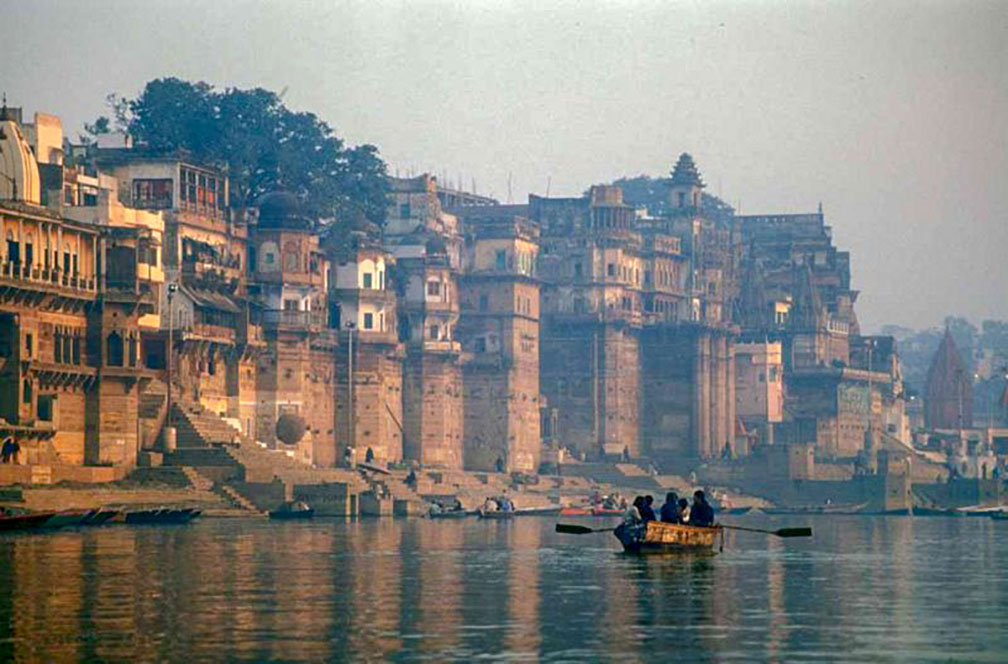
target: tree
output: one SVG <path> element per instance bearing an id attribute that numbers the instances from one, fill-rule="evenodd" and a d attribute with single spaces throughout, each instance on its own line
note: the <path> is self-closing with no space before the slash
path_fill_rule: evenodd
<path id="1" fill-rule="evenodd" d="M 231 204 L 236 207 L 251 206 L 260 195 L 281 187 L 301 197 L 309 214 L 326 222 L 350 222 L 362 217 L 380 225 L 385 221 L 387 201 L 387 170 L 375 146 L 365 145 L 347 148 L 329 125 L 312 113 L 290 111 L 276 93 L 260 88 L 218 90 L 204 82 L 193 83 L 172 77 L 149 81 L 136 99 L 128 100 L 109 95 L 110 104 L 116 112 L 117 123 L 132 135 L 135 143 L 156 151 L 187 151 L 196 161 L 226 166 L 231 183 Z"/>

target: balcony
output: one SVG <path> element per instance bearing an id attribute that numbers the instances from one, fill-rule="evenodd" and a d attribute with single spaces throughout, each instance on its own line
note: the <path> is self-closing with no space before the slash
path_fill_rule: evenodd
<path id="1" fill-rule="evenodd" d="M 267 328 L 291 330 L 302 330 L 308 332 L 317 331 L 325 326 L 326 320 L 324 311 L 272 310 L 262 310 L 262 325 Z"/>
<path id="2" fill-rule="evenodd" d="M 50 268 L 16 262 L 6 261 L 0 263 L 0 283 L 17 287 L 56 292 L 65 295 L 73 294 L 94 297 L 97 292 L 96 282 L 94 278 Z"/>
<path id="3" fill-rule="evenodd" d="M 180 330 L 183 340 L 203 341 L 207 341 L 225 344 L 234 344 L 237 336 L 235 329 L 226 326 L 203 323 L 191 323 Z"/>

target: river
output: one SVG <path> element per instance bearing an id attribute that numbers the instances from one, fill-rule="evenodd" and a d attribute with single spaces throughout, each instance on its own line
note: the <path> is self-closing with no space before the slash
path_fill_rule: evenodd
<path id="1" fill-rule="evenodd" d="M 1008 523 L 981 518 L 942 518 L 747 515 L 731 521 L 748 526 L 812 525 L 813 538 L 783 540 L 751 533 L 729 533 L 723 554 L 698 557 L 625 557 L 610 533 L 575 536 L 553 533 L 555 519 L 527 517 L 512 522 L 403 520 L 272 522 L 261 520 L 205 519 L 186 526 L 119 526 L 0 537 L 0 661 L 471 661 L 481 656 L 507 661 L 892 661 L 1008 661 Z"/>

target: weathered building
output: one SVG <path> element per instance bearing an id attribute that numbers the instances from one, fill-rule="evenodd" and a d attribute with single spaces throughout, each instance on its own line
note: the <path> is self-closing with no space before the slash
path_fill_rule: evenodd
<path id="1" fill-rule="evenodd" d="M 471 208 L 460 213 L 466 232 L 464 273 L 460 280 L 461 310 L 458 334 L 463 344 L 464 444 L 464 466 L 472 470 L 493 470 L 499 466 L 511 471 L 537 472 L 541 460 L 540 387 L 539 283 L 536 273 L 538 246 L 538 228 L 528 220 L 498 210 L 494 207 Z"/>
<path id="2" fill-rule="evenodd" d="M 933 357 L 927 376 L 925 402 L 925 426 L 930 429 L 959 429 L 973 426 L 973 395 L 971 377 L 951 335 L 947 328 L 941 342 Z"/>

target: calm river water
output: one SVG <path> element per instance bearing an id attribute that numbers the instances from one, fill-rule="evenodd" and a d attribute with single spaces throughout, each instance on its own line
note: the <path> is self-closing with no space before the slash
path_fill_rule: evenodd
<path id="1" fill-rule="evenodd" d="M 403 520 L 272 522 L 256 520 L 209 520 L 175 527 L 108 527 L 48 534 L 0 536 L 0 661 L 471 661 L 479 657 L 516 661 L 872 661 L 1008 661 L 1008 523 L 976 518 L 769 517 L 754 514 L 733 521 L 748 526 L 812 525 L 814 539 L 782 540 L 749 533 L 731 533 L 723 553 L 713 557 L 641 558 L 623 556 L 611 534 L 572 536 L 552 533 L 555 519 L 523 518 L 512 522 Z"/>

